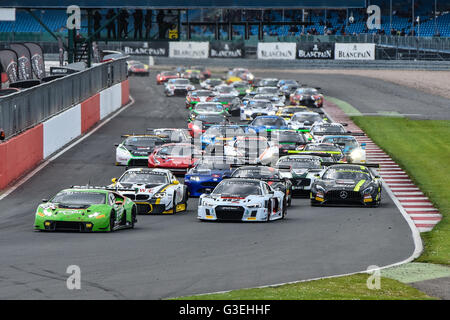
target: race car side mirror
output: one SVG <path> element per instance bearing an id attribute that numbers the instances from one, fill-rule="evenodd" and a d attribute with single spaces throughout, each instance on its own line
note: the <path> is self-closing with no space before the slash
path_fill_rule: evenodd
<path id="1" fill-rule="evenodd" d="M 47 203 L 49 200 L 50 199 L 42 199 L 42 203 Z"/>
<path id="2" fill-rule="evenodd" d="M 320 178 L 320 174 L 315 174 L 314 177 L 319 178 Z"/>
<path id="3" fill-rule="evenodd" d="M 0 140 L 4 140 L 6 135 L 5 136 L 5 131 L 2 129 L 0 129 Z"/>
<path id="4" fill-rule="evenodd" d="M 171 182 L 175 185 L 178 185 L 179 183 L 179 181 L 177 180 L 175 180 Z"/>
<path id="5" fill-rule="evenodd" d="M 115 178 L 111 179 L 112 182 L 115 183 L 117 182 L 117 178 Z"/>
<path id="6" fill-rule="evenodd" d="M 116 147 L 118 147 L 120 145 L 117 143 L 113 145 Z"/>
<path id="7" fill-rule="evenodd" d="M 124 202 L 121 200 L 116 200 L 115 203 L 117 205 L 123 205 Z"/>
<path id="8" fill-rule="evenodd" d="M 378 179 L 382 178 L 378 175 L 373 176 L 377 179 Z"/>

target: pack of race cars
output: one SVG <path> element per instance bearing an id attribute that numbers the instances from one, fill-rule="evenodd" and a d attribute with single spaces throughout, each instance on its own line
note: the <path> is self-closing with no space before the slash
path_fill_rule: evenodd
<path id="1" fill-rule="evenodd" d="M 378 206 L 381 201 L 382 182 L 374 169 L 378 165 L 366 163 L 365 145 L 358 142 L 355 133 L 347 131 L 344 124 L 331 122 L 321 109 L 324 99 L 318 88 L 313 88 L 292 79 L 256 78 L 248 69 L 236 68 L 221 76 L 212 76 L 208 68 L 194 67 L 180 67 L 173 70 L 160 71 L 156 76 L 156 83 L 164 86 L 163 92 L 168 98 L 177 95 L 185 97 L 185 106 L 180 105 L 180 112 L 187 110 L 187 128 L 149 128 L 144 133 L 123 135 L 121 143 L 116 143 L 115 165 L 127 167 L 125 172 L 105 187 L 77 186 L 63 190 L 38 206 L 34 226 L 36 230 L 112 231 L 124 228 L 134 228 L 137 215 L 170 214 L 186 211 L 189 197 L 199 197 L 197 216 L 202 221 L 271 221 L 285 218 L 293 197 L 308 196 L 312 206 L 345 205 Z"/>

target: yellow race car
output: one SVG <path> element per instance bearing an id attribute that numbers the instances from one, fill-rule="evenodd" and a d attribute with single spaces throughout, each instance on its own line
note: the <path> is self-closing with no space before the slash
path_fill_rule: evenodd
<path id="1" fill-rule="evenodd" d="M 276 114 L 276 115 L 281 117 L 288 121 L 291 120 L 291 119 L 296 112 L 300 112 L 309 111 L 309 110 L 306 106 L 302 106 L 288 105 L 290 106 L 280 107 L 278 110 Z"/>

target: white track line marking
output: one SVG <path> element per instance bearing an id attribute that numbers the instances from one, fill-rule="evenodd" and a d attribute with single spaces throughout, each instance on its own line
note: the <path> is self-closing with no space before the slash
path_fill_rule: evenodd
<path id="1" fill-rule="evenodd" d="M 69 150 L 90 136 L 119 114 L 130 106 L 135 102 L 130 94 L 130 102 L 126 105 L 122 107 L 117 111 L 106 118 L 105 118 L 86 134 L 82 136 L 50 158 L 41 163 L 41 164 L 16 182 L 10 187 L 5 190 L 0 196 L 0 201 L 4 199 L 36 174 L 50 163 Z"/>

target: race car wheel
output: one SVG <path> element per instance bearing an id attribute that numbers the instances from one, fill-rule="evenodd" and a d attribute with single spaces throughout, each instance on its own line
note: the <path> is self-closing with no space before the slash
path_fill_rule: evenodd
<path id="1" fill-rule="evenodd" d="M 289 200 L 287 202 L 287 206 L 290 207 L 291 206 L 292 198 L 292 190 L 290 190 L 289 195 Z"/>
<path id="2" fill-rule="evenodd" d="M 266 222 L 270 222 L 270 216 L 272 212 L 272 200 L 269 200 L 268 206 L 267 209 L 268 213 L 267 217 Z"/>
<path id="3" fill-rule="evenodd" d="M 137 221 L 136 217 L 137 211 L 136 206 L 133 206 L 131 214 L 131 228 L 134 228 L 135 222 Z"/>
<path id="4" fill-rule="evenodd" d="M 113 232 L 114 231 L 115 219 L 115 212 L 113 209 L 110 214 L 109 228 L 109 232 Z"/>
<path id="5" fill-rule="evenodd" d="M 185 209 L 182 211 L 186 212 L 188 207 L 188 191 L 187 188 L 184 194 L 183 201 L 182 203 L 185 205 Z"/>
<path id="6" fill-rule="evenodd" d="M 283 203 L 282 215 L 282 219 L 284 219 L 287 213 L 287 208 L 288 204 L 290 201 L 290 199 L 288 203 L 286 200 L 286 198 L 284 198 Z M 290 204 L 289 205 L 290 207 Z"/>
<path id="7" fill-rule="evenodd" d="M 175 214 L 177 212 L 176 209 L 176 192 L 174 192 L 173 197 L 173 201 L 172 199 L 173 205 L 173 211 L 172 209 L 173 212 L 171 213 Z"/>

